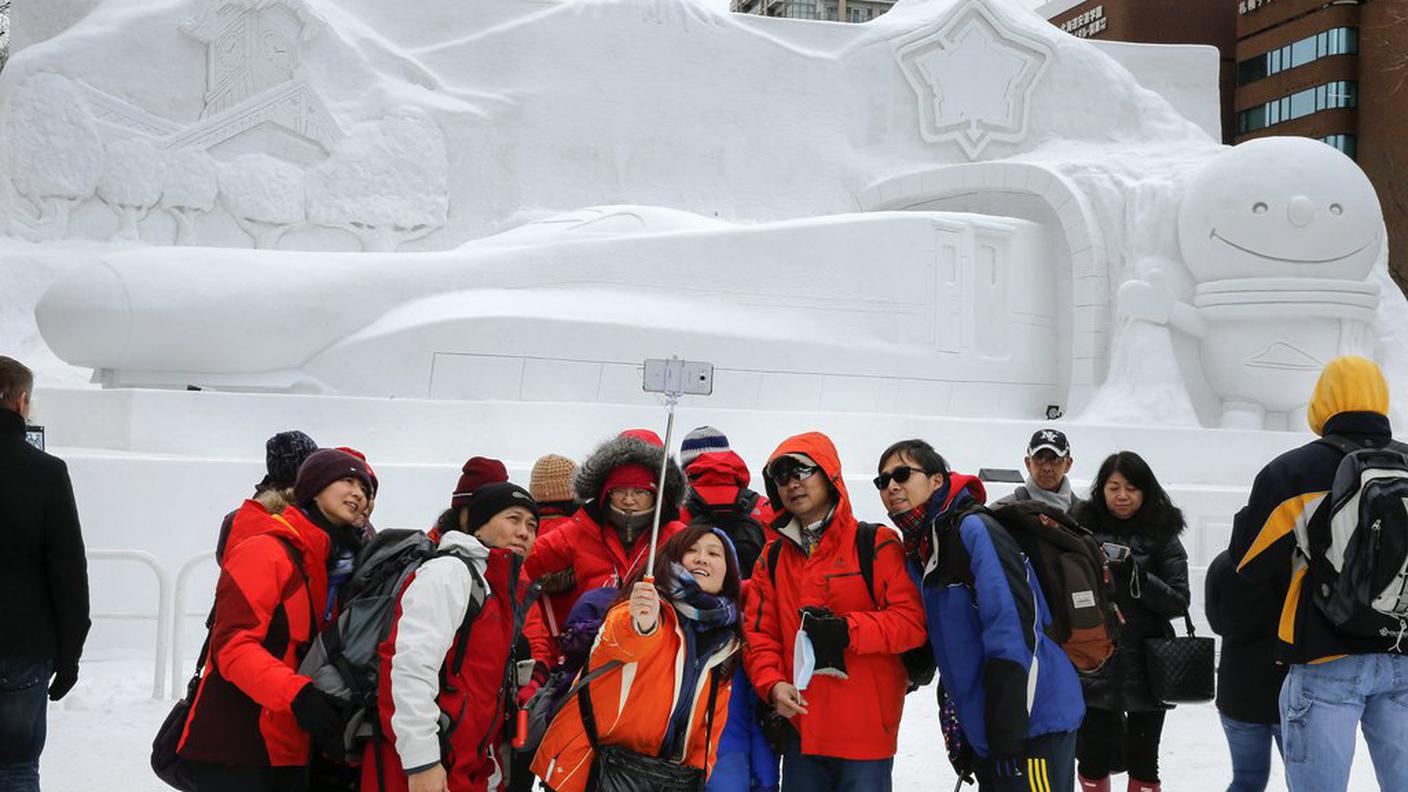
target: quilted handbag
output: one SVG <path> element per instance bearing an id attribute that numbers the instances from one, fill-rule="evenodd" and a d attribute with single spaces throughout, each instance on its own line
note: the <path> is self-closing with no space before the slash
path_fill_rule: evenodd
<path id="1" fill-rule="evenodd" d="M 1145 639 L 1144 644 L 1147 668 L 1153 698 L 1164 703 L 1198 703 L 1212 700 L 1215 695 L 1215 639 L 1208 637 L 1197 637 L 1189 613 L 1183 613 L 1187 634 L 1181 637 Z"/>

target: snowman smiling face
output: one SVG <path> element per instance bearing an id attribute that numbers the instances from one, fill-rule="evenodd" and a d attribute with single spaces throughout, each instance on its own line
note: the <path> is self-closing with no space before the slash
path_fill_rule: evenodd
<path id="1" fill-rule="evenodd" d="M 1228 149 L 1208 162 L 1190 183 L 1180 209 L 1179 230 L 1185 262 L 1199 282 L 1244 278 L 1306 277 L 1361 281 L 1367 277 L 1383 246 L 1382 212 L 1372 185 L 1354 162 L 1330 146 L 1309 138 L 1262 138 Z"/>

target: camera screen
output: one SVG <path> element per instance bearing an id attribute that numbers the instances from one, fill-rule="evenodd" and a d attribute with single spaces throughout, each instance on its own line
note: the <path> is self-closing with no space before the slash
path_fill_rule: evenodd
<path id="1" fill-rule="evenodd" d="M 29 444 L 42 451 L 45 449 L 45 435 L 43 426 L 26 426 L 26 440 Z"/>

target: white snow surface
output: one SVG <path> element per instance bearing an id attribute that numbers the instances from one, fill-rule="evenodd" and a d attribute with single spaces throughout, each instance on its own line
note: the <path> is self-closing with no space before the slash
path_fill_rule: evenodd
<path id="1" fill-rule="evenodd" d="M 84 658 L 79 683 L 66 699 L 50 708 L 48 741 L 41 763 L 41 782 L 47 792 L 168 792 L 169 788 L 153 776 L 148 765 L 151 740 L 173 702 L 150 698 L 148 660 L 132 653 L 108 653 Z M 1161 751 L 1161 772 L 1166 792 L 1219 792 L 1231 781 L 1230 761 L 1216 710 L 1211 704 L 1181 706 L 1167 715 Z M 957 780 L 947 761 L 937 725 L 937 712 L 932 685 L 907 696 L 894 772 L 896 792 L 950 792 Z M 1377 788 L 1362 735 L 1348 789 L 1363 792 Z M 1279 757 L 1274 761 L 1268 792 L 1285 792 Z M 1123 791 L 1124 778 L 1115 776 L 1115 788 Z M 193 655 L 184 666 L 194 667 Z"/>

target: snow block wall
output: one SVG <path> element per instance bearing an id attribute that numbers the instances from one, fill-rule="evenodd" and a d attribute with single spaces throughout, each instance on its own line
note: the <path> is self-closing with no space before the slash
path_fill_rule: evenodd
<path id="1" fill-rule="evenodd" d="M 912 0 L 864 26 L 736 16 L 694 0 L 496 1 L 476 15 L 453 14 L 450 0 L 426 0 L 413 12 L 363 0 L 172 0 L 140 4 L 70 0 L 69 26 L 18 51 L 0 81 L 0 221 L 25 254 L 78 244 L 95 263 L 73 267 L 37 306 L 44 348 L 105 384 L 425 398 L 614 401 L 633 388 L 639 358 L 674 353 L 713 360 L 737 385 L 720 403 L 749 409 L 903 410 L 1022 419 L 1060 412 L 1092 422 L 1297 429 L 1318 368 L 1338 353 L 1375 355 L 1400 374 L 1402 295 L 1383 288 L 1385 240 L 1377 198 L 1353 162 L 1312 140 L 1275 138 L 1226 150 L 1205 127 L 1216 101 L 1215 52 L 1206 48 L 1105 47 L 1064 34 L 1012 0 Z M 385 372 L 379 377 L 347 376 L 349 364 Z"/>

